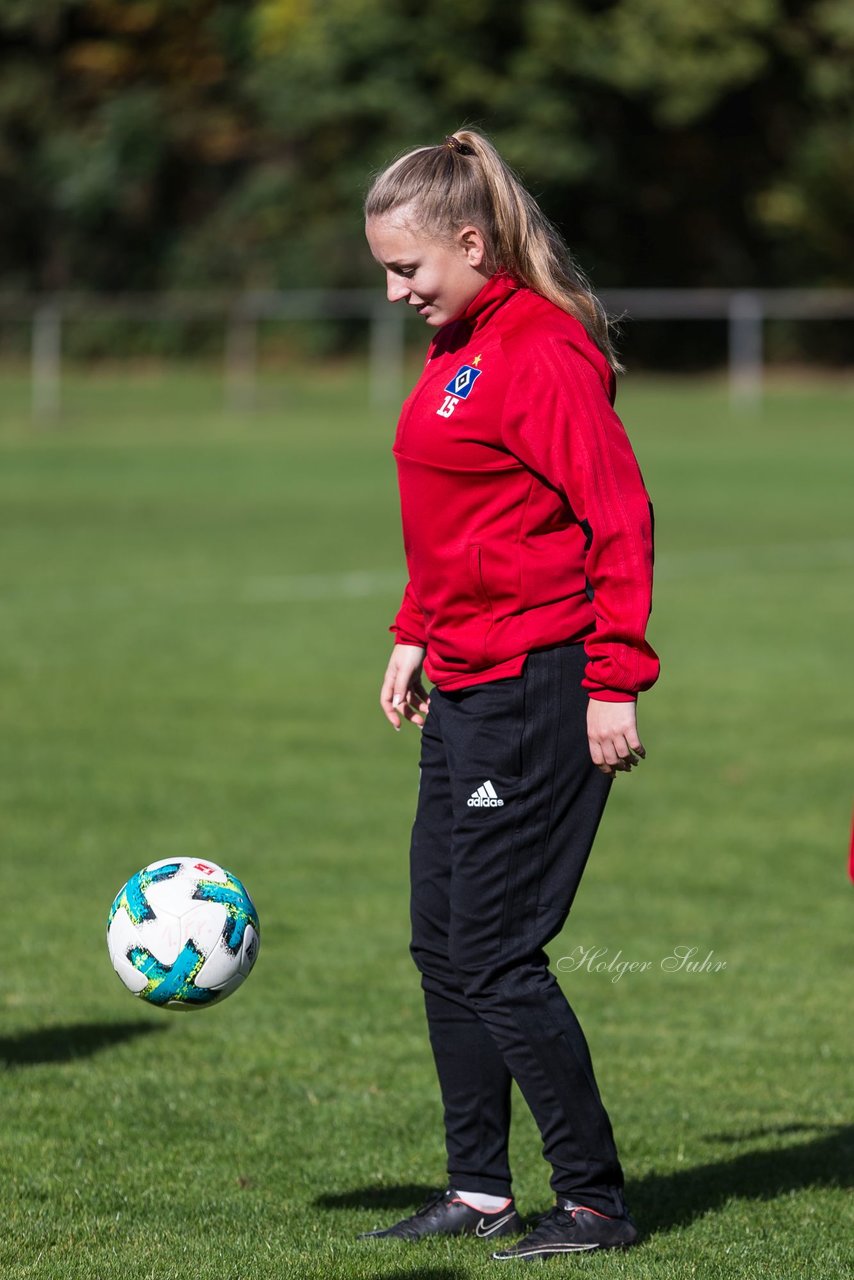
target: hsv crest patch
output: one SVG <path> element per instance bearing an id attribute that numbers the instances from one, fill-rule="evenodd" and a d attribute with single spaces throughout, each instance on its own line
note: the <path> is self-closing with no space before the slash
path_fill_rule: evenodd
<path id="1" fill-rule="evenodd" d="M 481 376 L 482 370 L 476 368 L 471 365 L 463 364 L 445 388 L 445 392 L 462 400 L 467 399 L 473 388 L 477 379 Z"/>

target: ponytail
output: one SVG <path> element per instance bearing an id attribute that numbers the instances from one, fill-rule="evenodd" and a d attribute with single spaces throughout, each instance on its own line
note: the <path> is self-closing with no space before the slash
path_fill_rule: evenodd
<path id="1" fill-rule="evenodd" d="M 402 155 L 374 180 L 365 202 L 365 217 L 378 217 L 404 205 L 413 205 L 419 227 L 442 238 L 470 222 L 481 230 L 487 245 L 487 267 L 493 271 L 502 269 L 579 321 L 617 372 L 622 371 L 611 342 L 610 324 L 604 309 L 557 229 L 552 225 L 517 176 L 486 137 L 475 130 L 459 130 L 438 146 L 417 148 Z"/>

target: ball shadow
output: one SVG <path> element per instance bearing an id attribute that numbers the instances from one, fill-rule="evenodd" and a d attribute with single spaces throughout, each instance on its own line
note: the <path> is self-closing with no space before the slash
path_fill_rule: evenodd
<path id="1" fill-rule="evenodd" d="M 143 1022 L 95 1023 L 60 1024 L 10 1036 L 0 1037 L 0 1064 L 10 1068 L 65 1062 L 80 1058 L 86 1058 L 137 1037 L 165 1031 L 167 1026 Z"/>

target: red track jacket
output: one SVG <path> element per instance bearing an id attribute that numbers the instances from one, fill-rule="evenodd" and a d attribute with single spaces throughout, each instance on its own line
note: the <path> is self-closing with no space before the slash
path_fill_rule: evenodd
<path id="1" fill-rule="evenodd" d="M 424 372 L 403 406 L 393 448 L 398 468 L 405 550 L 410 580 L 391 630 L 399 643 L 426 646 L 425 674 L 444 691 L 520 674 L 529 651 L 583 640 L 589 658 L 583 683 L 591 696 L 608 701 L 629 701 L 656 681 L 660 663 L 643 636 L 652 605 L 653 512 L 636 459 L 613 405 L 615 382 L 609 365 L 580 322 L 502 272 L 493 276 L 459 318 L 439 329 L 430 347 Z"/>

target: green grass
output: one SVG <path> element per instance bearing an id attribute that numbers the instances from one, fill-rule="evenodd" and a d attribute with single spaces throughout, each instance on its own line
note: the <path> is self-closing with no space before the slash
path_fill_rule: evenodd
<path id="1" fill-rule="evenodd" d="M 407 953 L 406 850 L 417 782 L 417 731 L 393 734 L 376 707 L 403 572 L 391 447 L 392 413 L 367 409 L 363 379 L 334 369 L 320 378 L 265 382 L 262 408 L 250 419 L 227 416 L 215 374 L 69 378 L 64 421 L 49 430 L 29 425 L 25 381 L 5 376 L 0 426 L 0 706 L 0 792 L 6 889 L 1 979 L 0 1274 L 68 1280 L 260 1280 L 267 1277 L 480 1277 L 497 1273 L 482 1241 L 378 1249 L 352 1236 L 411 1210 L 444 1176 L 441 1118 L 417 977 Z M 854 384 L 778 385 L 755 414 L 735 415 L 715 382 L 625 383 L 619 402 L 656 505 L 658 585 L 650 635 L 664 663 L 660 685 L 640 702 L 646 764 L 618 781 L 567 930 L 551 947 L 553 963 L 581 945 L 652 965 L 620 979 L 584 970 L 561 977 L 589 1037 L 645 1243 L 624 1256 L 580 1257 L 554 1269 L 639 1279 L 843 1277 L 853 1275 L 850 914 L 853 890 L 843 872 L 851 805 L 852 476 Z M 215 857 L 243 876 L 259 907 L 264 944 L 249 983 L 222 1007 L 181 1018 L 136 1003 L 111 972 L 102 935 L 112 894 L 139 865 L 177 853 Z M 519 1101 L 512 1146 L 517 1198 L 524 1213 L 548 1207 L 548 1174 L 534 1125 Z M 665 973 L 660 962 L 681 944 L 727 964 L 721 972 Z"/>

